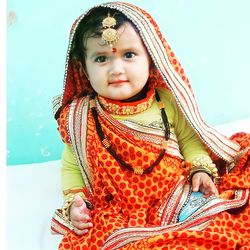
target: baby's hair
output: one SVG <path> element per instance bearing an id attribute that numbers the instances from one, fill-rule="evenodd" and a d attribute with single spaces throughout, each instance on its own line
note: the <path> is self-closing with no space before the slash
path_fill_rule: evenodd
<path id="1" fill-rule="evenodd" d="M 125 23 L 128 22 L 132 25 L 136 32 L 138 33 L 138 31 L 134 24 L 122 13 L 116 10 L 102 7 L 98 7 L 86 15 L 80 23 L 79 26 L 76 31 L 73 42 L 71 50 L 72 56 L 73 58 L 81 61 L 83 65 L 84 69 L 85 67 L 86 49 L 86 43 L 88 38 L 94 38 L 101 37 L 103 27 L 102 26 L 102 22 L 104 18 L 108 16 L 108 14 L 116 19 L 116 24 L 115 29 L 117 29 Z"/>

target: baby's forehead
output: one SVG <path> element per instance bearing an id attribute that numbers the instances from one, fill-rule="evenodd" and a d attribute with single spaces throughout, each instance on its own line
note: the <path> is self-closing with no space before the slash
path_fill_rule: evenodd
<path id="1" fill-rule="evenodd" d="M 116 44 L 113 46 L 118 48 L 121 47 L 136 47 L 141 48 L 139 47 L 144 47 L 142 40 L 139 34 L 129 22 L 127 22 L 123 24 L 117 29 L 118 35 L 118 40 Z M 86 49 L 100 48 L 101 49 L 105 48 L 105 47 L 110 49 L 110 46 L 105 44 L 105 42 L 106 41 L 102 40 L 101 34 L 100 36 L 90 37 L 86 39 Z"/>

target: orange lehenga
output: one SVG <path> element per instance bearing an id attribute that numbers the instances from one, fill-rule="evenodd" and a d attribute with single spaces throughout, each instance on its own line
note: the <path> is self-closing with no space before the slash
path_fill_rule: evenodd
<path id="1" fill-rule="evenodd" d="M 150 81 L 151 86 L 168 88 L 173 94 L 180 109 L 207 147 L 221 175 L 221 180 L 218 189 L 220 193 L 220 198 L 211 197 L 198 204 L 194 201 L 192 205 L 198 207 L 189 216 L 181 221 L 180 216 L 190 201 L 192 194 L 186 177 L 189 167 L 178 154 L 175 138 L 170 138 L 173 143 L 173 151 L 166 153 L 163 159 L 150 174 L 140 175 L 130 171 L 122 170 L 116 160 L 109 154 L 97 135 L 93 118 L 89 108 L 88 83 L 79 66 L 79 62 L 67 57 L 64 93 L 54 101 L 56 116 L 63 141 L 70 144 L 81 170 L 85 185 L 84 191 L 86 199 L 93 204 L 91 214 L 93 226 L 87 235 L 79 236 L 73 233 L 58 210 L 52 221 L 52 231 L 65 234 L 58 249 L 62 250 L 105 249 L 184 249 L 250 249 L 250 210 L 249 199 L 250 177 L 250 167 L 249 154 L 250 136 L 244 133 L 239 133 L 228 139 L 206 125 L 200 116 L 191 88 L 180 64 L 162 36 L 158 28 L 151 17 L 142 10 L 129 4 L 121 3 L 108 3 L 101 6 L 117 9 L 129 17 L 134 23 L 138 22 L 140 34 L 143 38 L 145 33 L 152 33 L 154 37 L 154 43 L 144 40 L 146 46 L 155 62 L 162 61 L 151 70 Z M 118 153 L 127 162 L 134 166 L 141 166 L 144 170 L 155 160 L 161 149 L 158 142 L 159 136 L 146 132 L 135 130 L 117 121 L 106 111 L 101 107 L 96 98 L 95 103 L 98 109 L 101 124 L 105 133 L 115 146 Z M 78 23 L 84 18 L 84 14 L 75 23 L 72 29 L 72 38 Z M 88 94 L 84 97 L 79 97 L 83 93 Z M 151 52 L 153 47 L 158 53 Z"/>
<path id="2" fill-rule="evenodd" d="M 81 159 L 86 161 L 89 166 L 86 170 L 85 183 L 91 183 L 89 190 L 85 190 L 86 197 L 93 205 L 92 217 L 93 227 L 88 234 L 80 237 L 69 231 L 65 235 L 60 245 L 59 250 L 68 249 L 249 249 L 250 223 L 250 209 L 247 205 L 250 182 L 250 166 L 248 161 L 249 151 L 244 152 L 231 173 L 224 175 L 219 186 L 220 194 L 223 199 L 215 199 L 207 200 L 197 211 L 184 221 L 178 223 L 178 216 L 185 202 L 190 194 L 190 188 L 185 177 L 187 172 L 180 157 L 167 154 L 158 166 L 156 166 L 153 172 L 147 175 L 139 175 L 129 171 L 124 171 L 107 151 L 99 139 L 95 128 L 93 119 L 87 106 L 88 100 L 84 99 L 75 100 L 71 108 L 73 112 L 65 112 L 76 114 L 80 112 L 87 112 L 86 155 Z M 116 148 L 125 160 L 132 165 L 141 165 L 146 169 L 157 156 L 160 149 L 148 141 L 138 140 L 138 134 L 132 135 L 135 131 L 118 122 L 102 109 L 101 122 L 106 135 L 115 142 Z M 82 120 L 78 121 L 72 117 L 68 123 L 76 130 L 71 134 L 75 136 L 74 144 L 79 145 L 78 151 L 84 150 L 81 134 L 83 130 Z M 245 149 L 248 144 L 250 137 L 242 133 L 231 138 L 237 140 Z M 223 163 L 215 157 L 218 167 L 224 168 Z M 141 132 L 141 136 L 146 135 Z M 151 136 L 151 140 L 156 136 Z"/>

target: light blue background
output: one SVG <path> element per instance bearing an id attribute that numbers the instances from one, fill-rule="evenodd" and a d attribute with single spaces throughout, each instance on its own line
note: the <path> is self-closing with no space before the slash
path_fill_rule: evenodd
<path id="1" fill-rule="evenodd" d="M 8 27 L 7 82 L 7 129 L 8 165 L 42 162 L 59 159 L 63 146 L 57 131 L 56 123 L 53 118 L 51 100 L 53 96 L 60 93 L 63 85 L 64 65 L 69 32 L 71 25 L 76 18 L 88 8 L 104 1 L 62 0 L 24 0 L 8 0 L 7 7 L 7 14 L 12 10 L 16 15 L 16 21 Z M 208 1 L 196 0 L 177 0 L 173 1 L 165 0 L 131 1 L 133 3 L 144 8 L 154 17 L 171 46 L 183 65 L 193 87 L 200 106 L 201 113 L 209 124 L 214 125 L 250 117 L 249 101 L 250 85 L 249 75 L 250 69 L 250 30 L 249 26 L 250 20 L 250 0 L 212 0 Z"/>

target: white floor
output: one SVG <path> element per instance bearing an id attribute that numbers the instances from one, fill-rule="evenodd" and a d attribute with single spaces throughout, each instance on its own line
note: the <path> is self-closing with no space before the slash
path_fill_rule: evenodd
<path id="1" fill-rule="evenodd" d="M 55 209 L 61 207 L 62 203 L 62 196 L 60 192 L 60 161 L 52 161 L 40 164 L 33 164 L 10 166 L 7 169 L 7 243 L 7 250 L 57 250 L 61 237 L 60 235 L 52 235 L 50 232 L 50 220 Z"/>
<path id="2" fill-rule="evenodd" d="M 60 160 L 56 161 L 52 161 L 39 164 L 33 164 L 10 166 L 7 169 L 7 240 L 7 250 L 57 250 L 61 237 L 60 235 L 50 235 L 50 221 L 54 210 L 62 206 L 62 196 L 60 190 Z M 225 135 L 231 135 L 232 133 L 242 131 L 250 133 L 250 119 L 247 119 L 215 127 Z"/>

